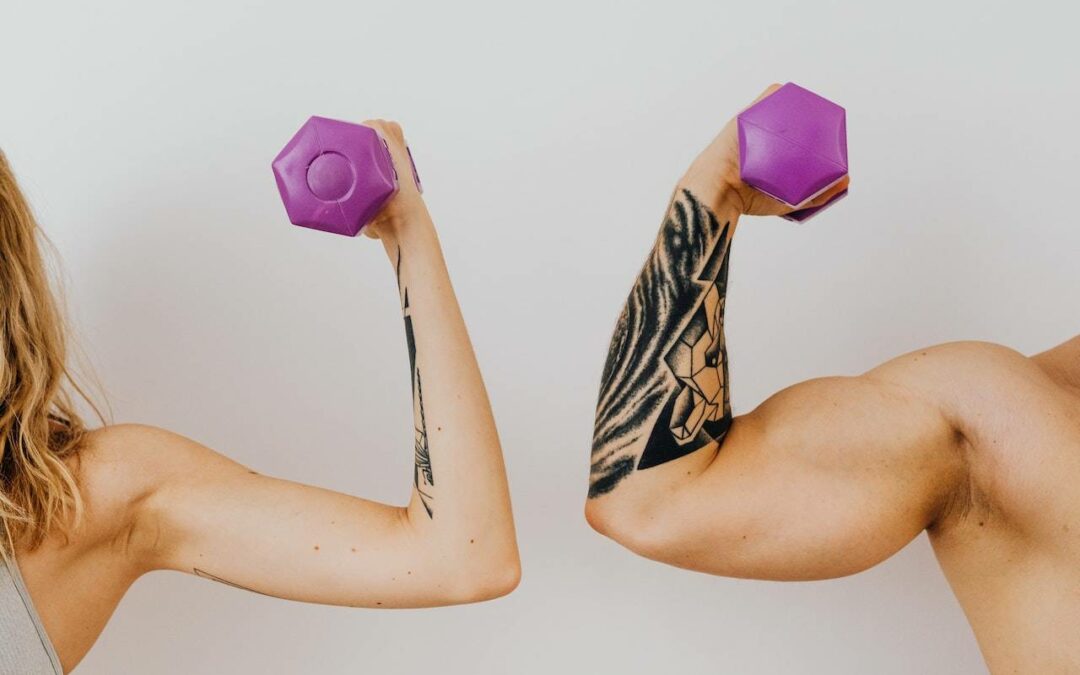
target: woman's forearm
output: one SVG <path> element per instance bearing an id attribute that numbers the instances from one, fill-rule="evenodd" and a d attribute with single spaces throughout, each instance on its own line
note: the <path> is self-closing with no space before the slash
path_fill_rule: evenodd
<path id="1" fill-rule="evenodd" d="M 414 494 L 407 512 L 414 527 L 439 543 L 442 550 L 464 551 L 465 561 L 504 558 L 516 564 L 517 555 L 507 482 L 499 440 L 485 387 L 447 270 L 433 221 L 422 203 L 392 226 L 381 228 L 380 235 L 397 277 L 408 347 L 414 416 Z"/>

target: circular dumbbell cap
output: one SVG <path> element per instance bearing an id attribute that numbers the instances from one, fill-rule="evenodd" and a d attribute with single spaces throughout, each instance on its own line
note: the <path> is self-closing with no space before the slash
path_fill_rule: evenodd
<path id="1" fill-rule="evenodd" d="M 787 84 L 741 113 L 737 118 L 740 158 L 740 175 L 745 183 L 792 207 L 796 207 L 831 187 L 848 173 L 845 109 L 793 83 Z M 789 214 L 793 219 L 803 220 L 821 210 L 824 206 Z"/>
<path id="2" fill-rule="evenodd" d="M 374 130 L 366 126 L 313 116 L 297 132 L 273 161 L 272 166 L 280 194 L 291 222 L 299 226 L 351 236 L 355 236 L 381 209 L 397 191 L 397 177 L 386 145 Z"/>
<path id="3" fill-rule="evenodd" d="M 347 196 L 349 192 L 353 187 L 356 177 L 351 164 L 347 158 L 337 152 L 329 151 L 318 155 L 309 165 L 306 178 L 308 186 L 313 195 L 323 201 L 339 201 Z"/>

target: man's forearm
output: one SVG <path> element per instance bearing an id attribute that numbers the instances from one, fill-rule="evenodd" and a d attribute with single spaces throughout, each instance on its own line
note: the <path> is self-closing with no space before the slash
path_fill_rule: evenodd
<path id="1" fill-rule="evenodd" d="M 727 357 L 723 326 L 730 246 L 738 215 L 715 191 L 685 185 L 676 190 L 654 247 L 620 315 L 603 372 L 595 422 L 589 495 L 595 497 L 611 491 L 633 472 L 658 466 L 724 439 L 731 422 Z"/>

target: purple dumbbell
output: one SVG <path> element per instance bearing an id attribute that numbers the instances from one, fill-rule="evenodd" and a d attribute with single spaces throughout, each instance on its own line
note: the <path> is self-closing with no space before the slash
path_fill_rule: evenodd
<path id="1" fill-rule="evenodd" d="M 741 178 L 748 185 L 794 208 L 828 190 L 848 174 L 845 109 L 793 83 L 787 83 L 770 95 L 739 114 L 737 119 Z M 848 194 L 845 189 L 821 206 L 796 210 L 784 216 L 790 220 L 803 222 Z"/>
<path id="2" fill-rule="evenodd" d="M 299 130 L 274 159 L 272 166 L 280 194 L 291 222 L 296 225 L 354 237 L 383 207 L 398 191 L 398 177 L 387 145 L 371 127 L 313 116 Z M 414 164 L 411 171 L 419 189 L 420 184 Z"/>

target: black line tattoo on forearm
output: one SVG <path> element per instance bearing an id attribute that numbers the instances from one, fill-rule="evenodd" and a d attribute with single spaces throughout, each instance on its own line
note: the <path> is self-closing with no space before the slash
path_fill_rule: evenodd
<path id="1" fill-rule="evenodd" d="M 723 327 L 732 224 L 720 224 L 714 213 L 684 189 L 674 195 L 657 241 L 619 317 L 603 371 L 594 429 L 589 497 L 595 497 L 611 491 L 633 471 L 650 468 L 684 456 L 714 442 L 722 443 L 731 423 L 727 355 Z"/>
<path id="2" fill-rule="evenodd" d="M 423 399 L 422 379 L 416 363 L 416 346 L 412 313 L 407 288 L 403 286 L 401 279 L 401 265 L 402 255 L 399 247 L 396 271 L 399 291 L 402 296 L 402 304 L 409 357 L 414 409 L 414 486 L 429 518 L 433 518 L 434 484 Z"/>

